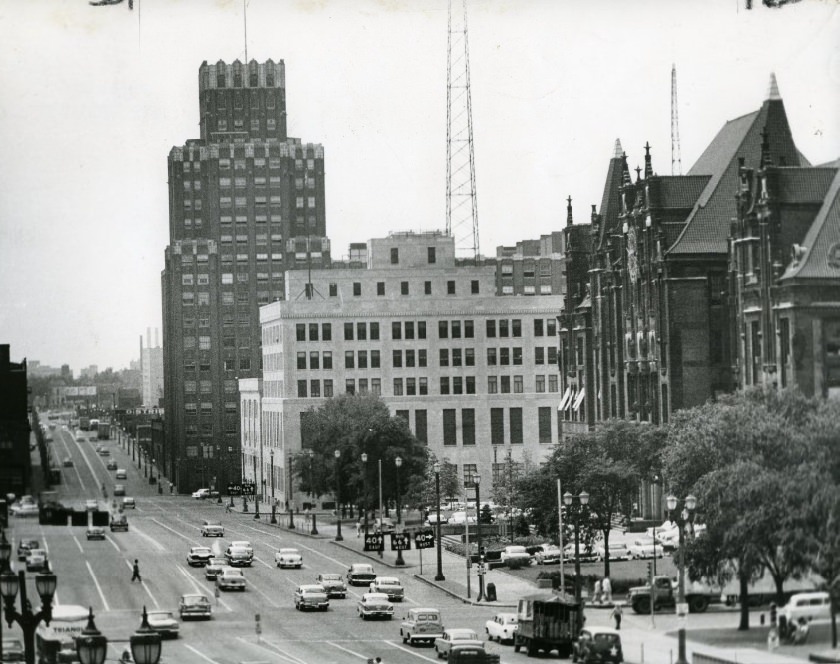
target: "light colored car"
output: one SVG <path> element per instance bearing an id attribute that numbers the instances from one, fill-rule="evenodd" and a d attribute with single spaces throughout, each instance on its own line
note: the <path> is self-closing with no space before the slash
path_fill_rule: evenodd
<path id="1" fill-rule="evenodd" d="M 229 546 L 232 547 L 245 548 L 253 557 L 253 553 L 254 553 L 252 544 L 250 541 L 242 540 L 236 540 L 231 542 Z"/>
<path id="2" fill-rule="evenodd" d="M 100 447 L 97 451 L 100 456 L 110 456 L 110 451 L 109 449 L 104 447 Z"/>
<path id="3" fill-rule="evenodd" d="M 346 575 L 347 584 L 352 586 L 359 585 L 368 585 L 375 580 L 376 576 L 372 565 L 365 563 L 355 563 L 350 566 Z"/>
<path id="4" fill-rule="evenodd" d="M 85 507 L 86 511 L 94 511 L 98 510 L 98 501 L 95 499 L 87 499 L 85 502 Z"/>
<path id="5" fill-rule="evenodd" d="M 301 611 L 309 609 L 313 609 L 326 611 L 329 607 L 329 599 L 326 591 L 323 586 L 316 584 L 305 584 L 297 587 L 294 592 L 294 601 L 295 609 Z"/>
<path id="6" fill-rule="evenodd" d="M 379 593 L 386 594 L 389 600 L 401 602 L 403 600 L 405 590 L 399 578 L 390 576 L 378 576 L 369 586 L 371 593 Z"/>
<path id="7" fill-rule="evenodd" d="M 631 559 L 640 559 L 658 557 L 664 557 L 664 552 L 662 545 L 657 543 L 653 538 L 637 538 L 627 547 L 628 553 Z"/>
<path id="8" fill-rule="evenodd" d="M 136 509 L 136 502 L 134 497 L 123 497 L 122 504 L 123 508 L 127 508 Z"/>
<path id="9" fill-rule="evenodd" d="M 125 480 L 127 479 L 127 473 L 126 469 L 118 468 L 116 471 L 115 477 L 116 479 Z"/>
<path id="10" fill-rule="evenodd" d="M 369 593 L 363 594 L 357 605 L 357 610 L 359 617 L 366 621 L 369 618 L 383 618 L 389 620 L 393 619 L 394 610 L 394 606 L 389 600 L 388 595 L 383 593 Z"/>
<path id="11" fill-rule="evenodd" d="M 120 531 L 127 532 L 129 529 L 129 527 L 126 515 L 120 512 L 112 514 L 110 521 L 109 527 L 112 532 Z"/>
<path id="12" fill-rule="evenodd" d="M 436 639 L 434 645 L 437 658 L 447 659 L 450 651 L 454 646 L 477 646 L 483 649 L 483 642 L 474 630 L 465 628 L 455 628 L 445 630 L 441 636 Z"/>
<path id="13" fill-rule="evenodd" d="M 161 634 L 161 636 L 167 636 L 173 638 L 177 638 L 179 634 L 179 624 L 174 616 L 172 611 L 162 610 L 153 610 L 147 612 L 147 618 L 149 626 L 152 630 Z"/>
<path id="14" fill-rule="evenodd" d="M 19 638 L 9 638 L 3 637 L 2 642 L 3 662 L 25 662 L 25 651 L 23 643 Z"/>
<path id="15" fill-rule="evenodd" d="M 488 638 L 491 641 L 495 640 L 499 642 L 508 641 L 513 641 L 518 628 L 518 618 L 516 613 L 497 613 L 492 620 L 486 621 L 485 627 Z"/>
<path id="16" fill-rule="evenodd" d="M 223 537 L 225 532 L 223 527 L 219 521 L 205 520 L 203 522 L 200 530 L 203 537 Z"/>
<path id="17" fill-rule="evenodd" d="M 213 559 L 213 552 L 209 547 L 201 546 L 191 547 L 186 557 L 187 562 L 191 566 L 205 566 L 212 557 Z"/>
<path id="18" fill-rule="evenodd" d="M 551 544 L 543 544 L 541 550 L 536 552 L 534 557 L 537 565 L 555 564 L 559 564 L 563 556 L 563 551 L 559 546 Z"/>
<path id="19" fill-rule="evenodd" d="M 619 663 L 623 662 L 623 656 L 620 633 L 614 629 L 609 627 L 592 626 L 583 628 L 580 632 L 578 639 L 573 645 L 573 661 L 586 664 L 608 662 Z"/>
<path id="20" fill-rule="evenodd" d="M 45 549 L 41 548 L 33 548 L 28 551 L 25 560 L 26 570 L 29 571 L 43 570 L 47 563 L 47 554 Z"/>
<path id="21" fill-rule="evenodd" d="M 38 540 L 28 539 L 24 539 L 19 542 L 17 552 L 17 556 L 19 561 L 25 561 L 28 553 L 31 550 L 40 548 L 40 544 Z"/>
<path id="22" fill-rule="evenodd" d="M 390 533 L 395 532 L 395 526 L 393 520 L 387 517 L 381 518 L 375 518 L 373 526 L 374 532 Z"/>
<path id="23" fill-rule="evenodd" d="M 215 579 L 223 570 L 228 568 L 227 561 L 223 558 L 213 557 L 208 560 L 205 565 L 205 579 Z"/>
<path id="24" fill-rule="evenodd" d="M 799 621 L 802 618 L 809 622 L 816 620 L 819 621 L 830 619 L 830 596 L 828 592 L 820 591 L 813 592 L 796 593 L 792 595 L 789 600 L 780 610 L 780 615 L 785 616 L 789 625 Z"/>
<path id="25" fill-rule="evenodd" d="M 179 614 L 182 621 L 188 618 L 201 618 L 210 619 L 212 616 L 212 606 L 209 598 L 202 594 L 196 593 L 186 594 L 181 596 L 179 602 Z"/>
<path id="26" fill-rule="evenodd" d="M 502 552 L 500 557 L 502 564 L 512 568 L 529 566 L 531 563 L 531 556 L 527 551 L 525 546 L 517 545 L 508 545 Z"/>
<path id="27" fill-rule="evenodd" d="M 594 549 L 589 549 L 583 544 L 579 542 L 578 553 L 580 562 L 595 562 L 596 560 Z M 564 561 L 574 562 L 575 558 L 575 549 L 573 541 L 564 547 Z"/>
<path id="28" fill-rule="evenodd" d="M 87 528 L 86 533 L 86 540 L 106 540 L 105 528 L 98 526 L 92 526 Z"/>
<path id="29" fill-rule="evenodd" d="M 302 556 L 298 550 L 293 548 L 280 548 L 275 554 L 275 563 L 277 567 L 284 568 L 302 568 Z"/>
<path id="30" fill-rule="evenodd" d="M 195 499 L 205 499 L 210 497 L 210 488 L 200 488 L 192 493 L 192 497 Z"/>
<path id="31" fill-rule="evenodd" d="M 223 567 L 215 577 L 217 589 L 222 590 L 240 590 L 244 591 L 246 588 L 246 581 L 244 575 L 241 570 L 230 567 Z"/>
<path id="32" fill-rule="evenodd" d="M 31 503 L 21 503 L 16 506 L 12 513 L 16 518 L 35 517 L 39 515 L 39 508 L 37 504 Z"/>
<path id="33" fill-rule="evenodd" d="M 113 495 L 116 496 L 125 496 L 125 486 L 121 484 L 116 484 L 114 487 L 113 491 Z"/>
<path id="34" fill-rule="evenodd" d="M 451 525 L 476 524 L 476 516 L 473 514 L 469 514 L 464 511 L 456 511 L 451 514 L 448 520 L 448 524 Z"/>
<path id="35" fill-rule="evenodd" d="M 403 642 L 412 645 L 416 642 L 432 643 L 436 639 L 442 635 L 444 630 L 440 610 L 435 608 L 410 608 L 401 624 L 400 633 Z"/>
<path id="36" fill-rule="evenodd" d="M 438 521 L 438 516 L 436 512 L 430 512 L 427 517 L 426 523 L 431 526 L 437 525 Z M 443 513 L 441 513 L 440 518 L 440 524 L 442 525 L 447 524 L 449 520 L 447 516 Z"/>
<path id="37" fill-rule="evenodd" d="M 316 583 L 323 586 L 329 598 L 338 598 L 345 599 L 347 590 L 346 585 L 341 575 L 334 573 L 321 573 L 316 576 Z"/>
<path id="38" fill-rule="evenodd" d="M 609 554 L 610 560 L 618 561 L 621 560 L 629 560 L 631 556 L 627 545 L 623 543 L 617 544 L 609 544 Z M 598 562 L 602 562 L 605 557 L 605 548 L 602 541 L 593 547 L 593 551 Z"/>
<path id="39" fill-rule="evenodd" d="M 229 566 L 251 566 L 253 558 L 253 556 L 246 548 L 237 546 L 229 546 L 224 553 Z"/>

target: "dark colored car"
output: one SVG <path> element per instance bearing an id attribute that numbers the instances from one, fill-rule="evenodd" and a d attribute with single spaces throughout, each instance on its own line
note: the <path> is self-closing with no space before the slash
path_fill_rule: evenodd
<path id="1" fill-rule="evenodd" d="M 38 540 L 28 539 L 24 539 L 19 542 L 17 551 L 18 561 L 25 561 L 29 550 L 41 548 Z"/>
<path id="2" fill-rule="evenodd" d="M 16 638 L 2 638 L 2 662 L 25 662 L 25 653 L 23 644 L 21 640 Z"/>
<path id="3" fill-rule="evenodd" d="M 574 643 L 573 660 L 586 664 L 592 662 L 608 662 L 619 663 L 623 662 L 623 657 L 620 634 L 614 629 L 607 627 L 593 627 L 581 629 L 578 641 Z"/>
<path id="4" fill-rule="evenodd" d="M 376 573 L 375 573 L 372 565 L 364 563 L 355 563 L 350 566 L 346 575 L 347 584 L 352 585 L 369 586 L 372 581 L 376 578 Z"/>

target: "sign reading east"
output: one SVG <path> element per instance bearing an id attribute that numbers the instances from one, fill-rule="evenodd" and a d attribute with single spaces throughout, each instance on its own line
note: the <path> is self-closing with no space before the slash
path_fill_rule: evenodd
<path id="1" fill-rule="evenodd" d="M 364 536 L 364 551 L 380 551 L 384 550 L 384 535 L 381 533 L 369 533 Z"/>

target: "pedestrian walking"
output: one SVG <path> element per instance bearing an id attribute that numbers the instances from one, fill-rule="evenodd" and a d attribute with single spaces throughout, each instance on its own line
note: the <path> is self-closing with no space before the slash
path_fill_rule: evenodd
<path id="1" fill-rule="evenodd" d="M 362 527 L 362 523 L 361 518 L 360 520 L 356 522 L 356 530 L 357 538 L 360 537 Z"/>
<path id="2" fill-rule="evenodd" d="M 231 508 L 230 503 L 226 503 L 225 509 L 226 513 L 230 513 L 232 511 Z"/>
<path id="3" fill-rule="evenodd" d="M 132 584 L 135 580 L 142 583 L 139 567 L 139 561 L 135 558 L 133 565 L 133 571 L 131 580 Z"/>
<path id="4" fill-rule="evenodd" d="M 603 602 L 608 604 L 612 603 L 612 594 L 611 581 L 609 577 L 605 577 L 602 581 L 602 592 Z"/>
<path id="5" fill-rule="evenodd" d="M 611 613 L 611 617 L 615 620 L 615 629 L 620 630 L 621 621 L 623 612 L 622 609 L 622 602 L 616 602 Z"/>
<path id="6" fill-rule="evenodd" d="M 593 598 L 593 603 L 597 604 L 601 604 L 601 599 L 602 587 L 601 580 L 597 579 L 594 583 Z"/>

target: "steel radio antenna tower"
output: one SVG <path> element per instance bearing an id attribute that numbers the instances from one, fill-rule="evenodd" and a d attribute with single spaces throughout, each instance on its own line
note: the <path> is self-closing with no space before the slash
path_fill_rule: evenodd
<path id="1" fill-rule="evenodd" d="M 479 241 L 471 99 L 466 0 L 462 0 L 462 21 L 457 15 L 453 24 L 452 0 L 450 0 L 448 14 L 447 71 L 447 137 L 446 234 L 454 237 L 456 257 L 479 259 Z"/>
<path id="2" fill-rule="evenodd" d="M 671 79 L 671 139 L 672 175 L 682 175 L 680 150 L 679 127 L 677 93 L 677 77 L 675 64 L 672 64 Z"/>

